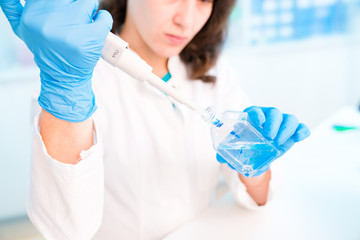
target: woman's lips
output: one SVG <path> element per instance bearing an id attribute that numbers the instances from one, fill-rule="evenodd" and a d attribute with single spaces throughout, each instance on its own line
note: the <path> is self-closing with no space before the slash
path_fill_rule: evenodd
<path id="1" fill-rule="evenodd" d="M 165 34 L 167 38 L 171 43 L 179 45 L 182 44 L 186 43 L 187 39 L 188 39 L 187 37 L 183 37 L 170 34 Z"/>

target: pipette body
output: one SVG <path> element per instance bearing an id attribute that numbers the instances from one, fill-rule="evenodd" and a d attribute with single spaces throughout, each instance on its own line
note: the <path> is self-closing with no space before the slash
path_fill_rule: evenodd
<path id="1" fill-rule="evenodd" d="M 142 59 L 135 53 L 129 49 L 129 44 L 123 40 L 119 37 L 110 32 L 105 41 L 105 42 L 102 54 L 102 58 L 109 63 L 114 66 L 122 70 L 132 77 L 143 82 L 147 82 L 162 91 L 175 100 L 180 103 L 185 105 L 191 109 L 199 114 L 201 114 L 202 111 L 197 108 L 192 102 L 180 95 L 176 89 L 169 85 L 157 76 L 152 73 L 152 67 L 150 66 Z"/>

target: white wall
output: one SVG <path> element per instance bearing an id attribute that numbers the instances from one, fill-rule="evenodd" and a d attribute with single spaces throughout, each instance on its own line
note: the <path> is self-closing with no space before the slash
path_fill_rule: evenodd
<path id="1" fill-rule="evenodd" d="M 35 92 L 39 90 L 39 71 L 32 66 L 33 64 L 32 56 L 25 44 L 13 33 L 9 23 L 0 9 L 0 221 L 3 219 L 21 216 L 26 214 L 25 207 L 25 199 L 30 173 L 31 141 L 31 102 Z"/>
<path id="2" fill-rule="evenodd" d="M 17 71 L 0 72 L 0 141 L 0 219 L 15 217 L 26 214 L 25 207 L 25 199 L 30 173 L 31 139 L 31 102 L 33 97 L 39 86 L 38 73 L 35 69 L 27 69 L 20 71 L 17 68 Z"/>

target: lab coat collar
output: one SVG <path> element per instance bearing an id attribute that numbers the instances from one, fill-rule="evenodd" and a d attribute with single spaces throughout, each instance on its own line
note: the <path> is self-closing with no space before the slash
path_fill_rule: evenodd
<path id="1" fill-rule="evenodd" d="M 181 60 L 179 55 L 177 55 L 169 57 L 167 65 L 169 73 L 170 73 L 172 77 L 171 78 L 169 81 L 174 82 L 174 79 L 178 80 L 179 79 L 186 79 L 188 78 L 187 73 L 186 66 Z M 133 51 L 135 50 L 129 49 L 138 56 L 140 57 L 140 56 L 137 52 Z"/>
<path id="2" fill-rule="evenodd" d="M 188 79 L 187 73 L 186 66 L 181 60 L 179 55 L 177 55 L 170 57 L 168 60 L 168 65 L 167 63 L 168 69 L 172 77 L 171 78 L 169 81 L 170 81 L 174 84 L 181 84 L 181 82 L 187 79 Z"/>

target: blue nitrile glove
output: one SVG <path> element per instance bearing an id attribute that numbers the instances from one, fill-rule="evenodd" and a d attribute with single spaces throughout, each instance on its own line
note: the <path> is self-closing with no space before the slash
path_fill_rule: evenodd
<path id="1" fill-rule="evenodd" d="M 78 122 L 83 121 L 90 117 L 96 109 L 95 98 L 92 89 L 91 80 L 94 68 L 101 55 L 105 39 L 112 27 L 113 20 L 109 12 L 101 10 L 95 15 L 99 5 L 98 0 L 27 0 L 24 8 L 18 0 L 0 0 L 0 5 L 10 23 L 15 34 L 24 41 L 34 56 L 34 60 L 40 69 L 41 91 L 38 101 L 41 107 L 56 117 L 71 122 Z"/>
<path id="2" fill-rule="evenodd" d="M 289 114 L 282 114 L 279 110 L 275 108 L 265 107 L 258 107 L 254 106 L 245 109 L 244 112 L 248 112 L 249 120 L 256 129 L 267 139 L 274 142 L 275 145 L 280 152 L 279 157 L 289 150 L 296 142 L 300 142 L 306 138 L 310 135 L 310 131 L 308 127 L 303 123 L 299 123 L 297 118 L 293 115 Z M 267 164 L 262 167 L 253 177 L 259 176 L 268 170 L 271 164 Z M 227 161 L 218 154 L 216 156 L 217 160 L 221 163 L 227 163 L 231 168 L 235 170 Z"/>

